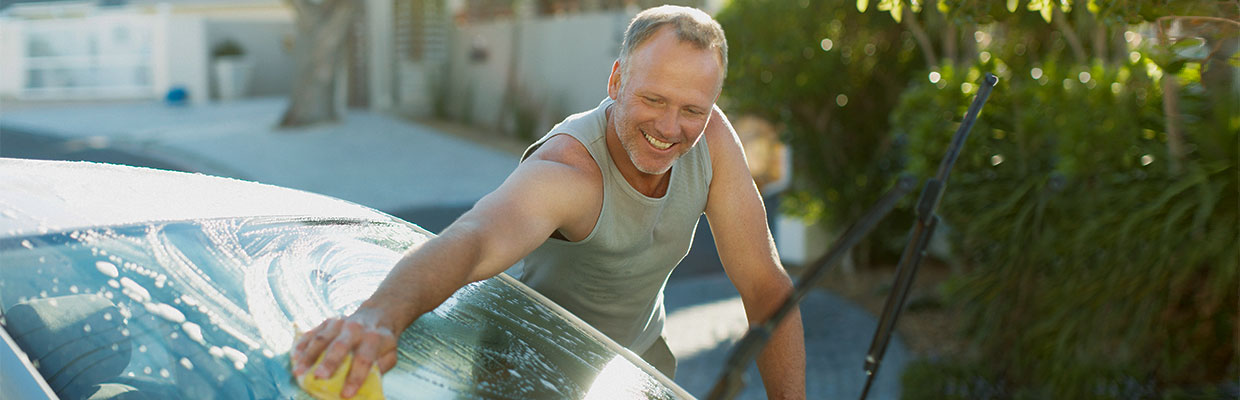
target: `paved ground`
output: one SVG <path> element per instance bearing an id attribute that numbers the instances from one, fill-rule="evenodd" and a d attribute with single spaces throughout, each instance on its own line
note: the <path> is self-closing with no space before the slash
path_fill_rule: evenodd
<path id="1" fill-rule="evenodd" d="M 728 356 L 733 344 L 743 336 L 747 327 L 739 296 L 723 274 L 671 282 L 664 296 L 669 319 L 665 328 L 669 346 L 678 357 L 677 383 L 691 393 L 701 397 L 709 392 Z M 802 303 L 801 310 L 805 332 L 807 359 L 807 389 L 810 399 L 855 399 L 859 397 L 865 378 L 863 362 L 877 323 L 875 317 L 844 299 L 824 291 L 816 291 L 809 294 Z M 899 374 L 911 357 L 898 337 L 890 345 L 869 399 L 899 399 Z M 761 399 L 765 397 L 757 367 L 751 367 L 746 375 L 747 385 L 739 399 Z"/>
<path id="2" fill-rule="evenodd" d="M 382 210 L 430 206 L 471 204 L 502 182 L 517 161 L 516 155 L 496 151 L 423 127 L 373 113 L 351 112 L 344 123 L 293 131 L 273 130 L 284 105 L 283 99 L 263 99 L 195 107 L 166 107 L 154 102 L 47 109 L 28 109 L 0 115 L 0 127 L 76 140 L 88 146 L 128 149 L 199 172 L 251 180 L 330 195 Z"/>
<path id="3" fill-rule="evenodd" d="M 330 195 L 388 212 L 437 231 L 500 183 L 517 163 L 517 154 L 461 138 L 430 127 L 371 112 L 350 112 L 342 123 L 295 131 L 273 130 L 284 104 L 283 99 L 257 99 L 188 107 L 169 107 L 155 102 L 47 107 L 0 108 L 0 154 L 17 157 L 78 159 L 135 164 L 233 177 Z M 681 360 L 676 381 L 694 395 L 705 395 L 717 377 L 731 344 L 744 334 L 745 322 L 739 299 L 711 254 L 707 225 L 702 222 L 693 253 L 673 277 L 666 294 L 668 343 Z M 810 294 L 801 307 L 806 331 L 809 399 L 857 398 L 864 381 L 862 362 L 876 324 L 875 318 L 852 304 L 826 292 Z M 899 398 L 898 376 L 910 356 L 898 338 L 890 347 L 871 399 Z M 750 369 L 747 387 L 741 398 L 764 398 L 755 367 Z"/>

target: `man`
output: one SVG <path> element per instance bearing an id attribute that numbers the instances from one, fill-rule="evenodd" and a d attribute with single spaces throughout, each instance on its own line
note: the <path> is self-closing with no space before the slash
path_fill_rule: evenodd
<path id="1" fill-rule="evenodd" d="M 305 372 L 320 353 L 327 351 L 317 376 L 328 377 L 351 351 L 355 356 L 342 395 L 350 398 L 375 362 L 384 373 L 395 365 L 397 336 L 421 315 L 434 309 L 465 284 L 494 276 L 524 258 L 523 281 L 653 364 L 668 376 L 674 375 L 675 361 L 662 338 L 664 285 L 673 268 L 686 255 L 700 214 L 707 214 L 725 271 L 740 293 L 750 325 L 766 321 L 793 287 L 779 262 L 766 222 L 764 206 L 749 173 L 739 139 L 716 104 L 726 72 L 727 54 L 722 28 L 704 12 L 686 7 L 663 6 L 638 13 L 626 31 L 620 56 L 613 66 L 607 87 L 609 96 L 594 110 L 570 116 L 527 150 L 523 160 L 500 187 L 486 196 L 436 238 L 405 254 L 371 297 L 348 317 L 329 319 L 305 335 L 295 346 L 296 376 Z M 800 313 L 795 310 L 778 328 L 759 357 L 758 364 L 769 398 L 803 398 L 805 361 Z"/>

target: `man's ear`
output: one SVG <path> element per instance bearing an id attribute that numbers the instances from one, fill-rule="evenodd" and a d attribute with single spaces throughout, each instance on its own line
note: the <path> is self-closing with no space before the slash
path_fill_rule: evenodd
<path id="1" fill-rule="evenodd" d="M 618 100 L 619 91 L 621 82 L 621 73 L 619 60 L 614 61 L 610 77 L 608 83 L 608 91 L 609 97 L 613 100 Z"/>

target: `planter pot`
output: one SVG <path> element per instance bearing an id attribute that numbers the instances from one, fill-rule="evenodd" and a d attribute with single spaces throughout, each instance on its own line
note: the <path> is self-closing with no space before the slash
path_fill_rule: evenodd
<path id="1" fill-rule="evenodd" d="M 224 101 L 245 97 L 251 76 L 252 68 L 252 63 L 247 59 L 243 57 L 224 57 L 216 59 L 213 63 L 213 70 L 215 77 L 215 87 L 218 98 Z"/>

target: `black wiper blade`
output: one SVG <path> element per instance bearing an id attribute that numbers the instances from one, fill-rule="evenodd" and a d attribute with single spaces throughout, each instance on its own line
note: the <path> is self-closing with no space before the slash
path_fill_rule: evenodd
<path id="1" fill-rule="evenodd" d="M 888 297 L 864 364 L 866 379 L 860 398 L 865 399 L 876 376 L 897 320 L 905 302 L 923 256 L 938 223 L 939 218 L 936 213 L 949 175 L 968 135 L 991 91 L 998 81 L 996 76 L 988 73 L 951 142 L 935 176 L 927 181 L 916 206 L 916 218 L 913 229 L 898 266 L 893 288 Z"/>

